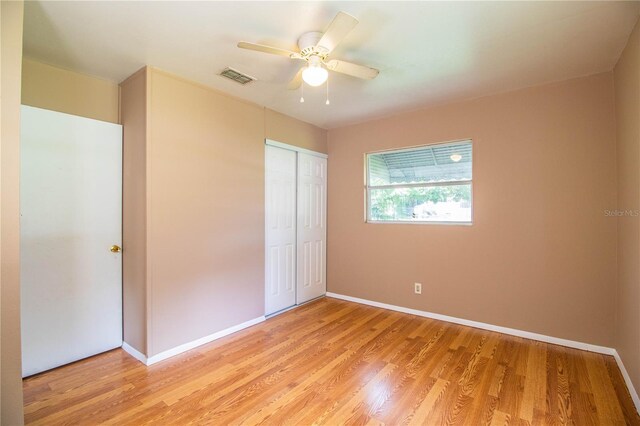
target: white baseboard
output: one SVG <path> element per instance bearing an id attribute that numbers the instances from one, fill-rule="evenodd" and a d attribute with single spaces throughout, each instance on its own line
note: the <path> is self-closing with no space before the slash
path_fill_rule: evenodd
<path id="1" fill-rule="evenodd" d="M 166 359 L 187 351 L 210 342 L 221 338 L 257 324 L 265 321 L 265 316 L 261 316 L 245 322 L 214 333 L 165 351 L 148 358 L 143 354 L 125 342 L 123 342 L 122 349 L 147 366 L 157 363 Z"/>
<path id="2" fill-rule="evenodd" d="M 151 365 L 189 350 L 202 345 L 221 338 L 249 327 L 262 322 L 265 321 L 265 316 L 261 316 L 242 323 L 203 337 L 168 350 L 167 350 L 146 359 L 146 365 Z"/>
<path id="3" fill-rule="evenodd" d="M 453 323 L 496 332 L 558 345 L 610 355 L 614 354 L 615 350 L 611 348 L 544 335 L 480 322 L 424 311 L 363 299 L 355 297 L 327 292 L 327 296 L 335 298 L 396 311 Z"/>
<path id="4" fill-rule="evenodd" d="M 134 348 L 130 345 L 125 342 L 123 342 L 122 347 L 122 349 L 130 355 L 137 359 L 139 361 L 145 364 L 147 364 L 147 359 L 145 355 Z"/>
<path id="5" fill-rule="evenodd" d="M 620 369 L 637 411 L 640 412 L 640 399 L 617 351 L 613 348 L 601 346 L 544 335 L 536 333 L 478 322 L 445 315 L 388 304 L 335 293 L 327 292 L 325 296 L 334 298 L 390 310 L 443 321 L 510 335 L 557 345 L 613 356 Z"/>
<path id="6" fill-rule="evenodd" d="M 614 351 L 613 355 L 623 376 L 626 385 L 631 396 L 637 411 L 640 413 L 640 397 L 636 391 L 628 373 L 617 351 Z"/>

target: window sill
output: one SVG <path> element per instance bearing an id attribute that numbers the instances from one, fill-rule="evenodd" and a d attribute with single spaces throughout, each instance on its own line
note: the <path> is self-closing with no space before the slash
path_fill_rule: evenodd
<path id="1" fill-rule="evenodd" d="M 366 220 L 365 223 L 368 224 L 389 224 L 394 225 L 392 224 L 407 225 L 405 224 L 414 225 L 441 225 L 464 226 L 472 226 L 474 222 L 465 222 L 443 221 L 378 221 Z"/>

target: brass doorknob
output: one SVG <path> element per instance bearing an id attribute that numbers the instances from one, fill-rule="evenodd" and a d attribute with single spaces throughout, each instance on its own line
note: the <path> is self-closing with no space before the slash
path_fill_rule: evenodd
<path id="1" fill-rule="evenodd" d="M 122 251 L 121 247 L 120 247 L 117 245 L 112 245 L 110 249 L 110 251 L 114 253 L 118 253 Z"/>

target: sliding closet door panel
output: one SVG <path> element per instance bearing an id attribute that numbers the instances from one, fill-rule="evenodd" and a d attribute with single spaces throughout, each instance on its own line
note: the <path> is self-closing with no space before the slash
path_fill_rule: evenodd
<path id="1" fill-rule="evenodd" d="M 321 157 L 302 153 L 298 153 L 298 278 L 297 303 L 302 303 L 323 295 L 326 291 L 326 215 L 327 159 Z"/>
<path id="2" fill-rule="evenodd" d="M 271 146 L 266 146 L 266 291 L 266 315 L 271 314 L 292 306 L 296 303 L 296 156 L 296 152 Z"/>

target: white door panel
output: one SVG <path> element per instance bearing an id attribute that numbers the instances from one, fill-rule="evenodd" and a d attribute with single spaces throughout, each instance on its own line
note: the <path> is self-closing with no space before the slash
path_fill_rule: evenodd
<path id="1" fill-rule="evenodd" d="M 109 251 L 112 245 L 121 246 L 122 126 L 23 105 L 21 121 L 21 297 L 23 376 L 27 376 L 121 346 L 122 342 L 122 254 Z"/>
<path id="2" fill-rule="evenodd" d="M 271 146 L 266 146 L 265 158 L 266 172 L 266 184 L 265 191 L 266 201 L 266 300 L 265 311 L 267 315 L 274 313 L 292 306 L 296 303 L 295 291 L 296 271 L 296 167 L 296 152 Z"/>
<path id="3" fill-rule="evenodd" d="M 298 230 L 297 234 L 298 252 L 298 280 L 297 303 L 302 303 L 326 294 L 326 192 L 327 182 L 326 171 L 327 159 L 304 153 L 298 153 Z"/>

